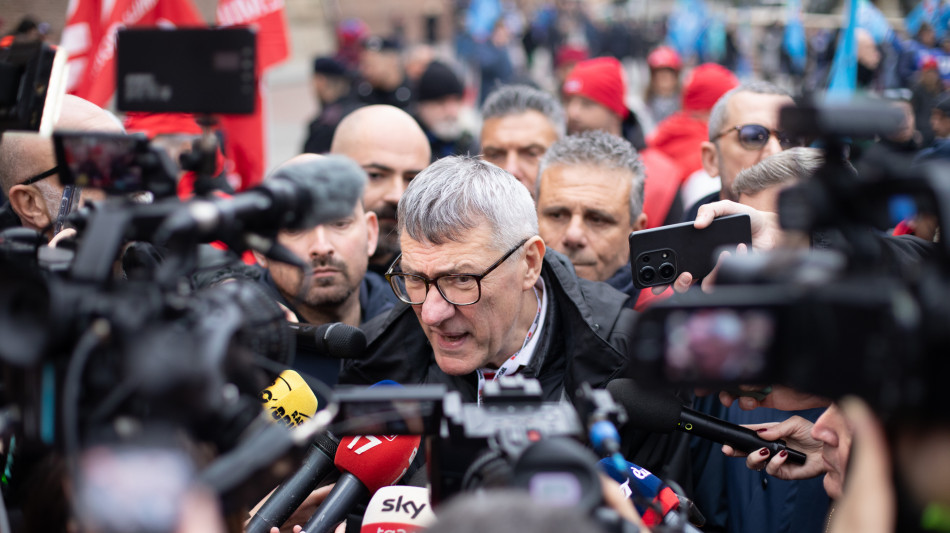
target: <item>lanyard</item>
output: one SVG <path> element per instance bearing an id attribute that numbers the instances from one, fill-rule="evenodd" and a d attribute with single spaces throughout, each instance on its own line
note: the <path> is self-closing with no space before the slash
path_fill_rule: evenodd
<path id="1" fill-rule="evenodd" d="M 533 338 L 539 327 L 541 322 L 542 312 L 542 303 L 541 298 L 536 287 L 533 288 L 537 303 L 537 312 L 534 320 L 526 336 L 521 348 L 511 356 L 497 369 L 477 369 L 478 383 L 478 404 L 482 405 L 482 397 L 484 386 L 487 381 L 493 381 L 501 376 L 512 375 L 516 374 L 529 363 L 532 355 L 532 350 L 525 351 L 525 348 Z"/>

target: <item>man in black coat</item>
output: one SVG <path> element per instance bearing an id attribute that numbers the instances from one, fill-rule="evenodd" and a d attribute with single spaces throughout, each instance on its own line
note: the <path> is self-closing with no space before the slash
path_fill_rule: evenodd
<path id="1" fill-rule="evenodd" d="M 406 384 L 444 383 L 470 401 L 478 401 L 484 383 L 505 375 L 519 374 L 540 380 L 545 400 L 572 397 L 583 381 L 601 387 L 621 372 L 634 315 L 622 307 L 626 297 L 606 286 L 578 279 L 566 257 L 547 250 L 539 234 L 530 193 L 507 173 L 484 161 L 463 157 L 447 157 L 430 166 L 413 180 L 399 204 L 397 219 L 402 253 L 389 270 L 390 283 L 401 302 L 389 313 L 366 323 L 369 357 L 361 361 L 346 361 L 340 383 L 370 384 L 387 378 Z"/>

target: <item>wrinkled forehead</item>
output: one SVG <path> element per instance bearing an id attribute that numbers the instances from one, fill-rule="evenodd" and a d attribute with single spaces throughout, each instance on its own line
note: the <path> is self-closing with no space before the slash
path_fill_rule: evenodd
<path id="1" fill-rule="evenodd" d="M 418 240 L 404 232 L 400 233 L 400 243 L 402 254 L 400 265 L 404 271 L 424 274 L 430 276 L 454 273 L 476 273 L 496 260 L 499 252 L 493 242 L 490 229 L 484 223 L 473 229 L 462 231 L 450 238 L 440 239 L 438 243 L 422 238 Z"/>
<path id="2" fill-rule="evenodd" d="M 795 104 L 791 98 L 783 95 L 754 93 L 750 92 L 738 92 L 729 99 L 725 126 L 729 128 L 740 125 L 751 124 L 759 124 L 774 129 L 778 128 L 779 114 L 782 107 Z"/>
<path id="3" fill-rule="evenodd" d="M 545 115 L 535 110 L 529 110 L 525 112 L 488 118 L 484 120 L 482 131 L 482 147 L 517 149 L 536 145 L 548 147 L 556 141 L 558 136 L 556 128 Z"/>

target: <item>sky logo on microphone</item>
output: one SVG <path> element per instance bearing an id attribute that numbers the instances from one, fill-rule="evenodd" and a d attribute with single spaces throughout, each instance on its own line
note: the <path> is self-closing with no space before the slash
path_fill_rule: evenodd
<path id="1" fill-rule="evenodd" d="M 425 529 L 435 522 L 435 516 L 431 509 L 428 497 L 428 490 L 423 487 L 401 486 L 387 486 L 379 489 L 369 502 L 360 531 L 360 533 L 414 533 Z"/>
<path id="2" fill-rule="evenodd" d="M 427 507 L 427 503 L 417 503 L 408 498 L 404 499 L 401 495 L 397 498 L 392 498 L 383 500 L 381 510 L 383 512 L 387 512 L 404 513 L 410 516 L 411 519 L 416 519 L 423 510 Z"/>

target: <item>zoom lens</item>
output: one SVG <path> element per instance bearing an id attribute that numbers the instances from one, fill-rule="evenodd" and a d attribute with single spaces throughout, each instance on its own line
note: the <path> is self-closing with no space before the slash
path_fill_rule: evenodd
<path id="1" fill-rule="evenodd" d="M 646 283 L 650 283 L 655 279 L 656 275 L 656 270 L 651 266 L 645 266 L 640 269 L 639 273 L 639 277 L 642 282 Z"/>
<path id="2" fill-rule="evenodd" d="M 659 268 L 659 274 L 662 279 L 669 279 L 673 277 L 675 273 L 675 268 L 672 264 L 667 262 L 662 264 Z"/>

